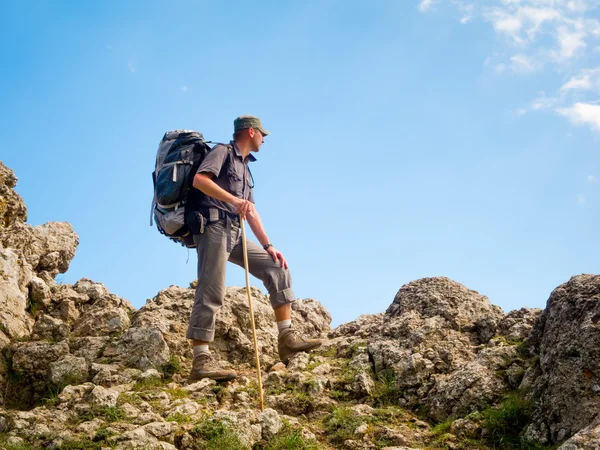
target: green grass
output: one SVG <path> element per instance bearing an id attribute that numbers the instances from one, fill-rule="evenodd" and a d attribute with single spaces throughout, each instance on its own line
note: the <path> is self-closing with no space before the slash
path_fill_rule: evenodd
<path id="1" fill-rule="evenodd" d="M 365 421 L 358 413 L 347 407 L 335 408 L 332 413 L 324 419 L 323 425 L 328 433 L 328 439 L 334 444 L 343 444 L 344 441 L 352 438 L 357 427 Z"/>
<path id="2" fill-rule="evenodd" d="M 202 441 L 197 443 L 200 444 L 200 448 L 204 448 L 207 450 L 239 450 L 245 447 L 239 437 L 234 433 L 226 422 L 208 420 L 195 426 L 190 433 L 196 438 Z"/>
<path id="3" fill-rule="evenodd" d="M 152 390 L 156 388 L 164 386 L 165 382 L 161 378 L 155 377 L 151 377 L 139 380 L 133 385 L 132 390 L 135 391 L 143 391 Z"/>
<path id="4" fill-rule="evenodd" d="M 377 380 L 376 380 L 374 396 L 376 400 L 376 404 L 379 406 L 394 405 L 398 405 L 399 394 L 400 396 L 396 383 L 396 375 L 392 368 L 387 368 L 379 371 L 377 374 Z"/>
<path id="5" fill-rule="evenodd" d="M 90 421 L 97 417 L 101 417 L 110 423 L 124 420 L 126 417 L 124 410 L 118 406 L 112 407 L 104 407 L 94 408 L 83 414 L 79 416 L 78 423 Z"/>
<path id="6" fill-rule="evenodd" d="M 315 440 L 307 440 L 302 437 L 300 430 L 293 430 L 290 425 L 285 425 L 280 432 L 267 443 L 265 444 L 258 444 L 253 447 L 253 450 L 318 450 L 321 448 Z"/>
<path id="7" fill-rule="evenodd" d="M 117 400 L 117 405 L 122 405 L 126 403 L 128 403 L 135 406 L 140 405 L 143 401 L 140 396 L 136 393 L 122 392 L 124 393 L 119 394 L 119 396 Z"/>
<path id="8" fill-rule="evenodd" d="M 172 355 L 167 363 L 160 368 L 160 370 L 165 376 L 165 377 L 170 379 L 173 375 L 177 373 L 181 370 L 181 366 L 180 361 L 175 355 Z"/>
<path id="9" fill-rule="evenodd" d="M 183 389 L 179 388 L 174 388 L 176 389 L 166 389 L 165 391 L 171 398 L 173 400 L 185 398 L 189 397 L 189 393 Z"/>
<path id="10" fill-rule="evenodd" d="M 191 416 L 180 413 L 176 413 L 174 414 L 169 416 L 164 420 L 175 422 L 180 424 L 184 423 L 188 423 L 192 422 Z"/>
<path id="11" fill-rule="evenodd" d="M 527 401 L 517 392 L 513 392 L 505 397 L 498 407 L 490 407 L 482 411 L 483 422 L 482 426 L 486 431 L 484 439 L 486 444 L 495 449 L 504 449 L 509 450 L 516 449 L 520 450 L 531 449 L 543 449 L 548 447 L 537 446 L 524 441 L 521 434 L 525 427 L 530 423 L 533 410 L 533 405 Z"/>

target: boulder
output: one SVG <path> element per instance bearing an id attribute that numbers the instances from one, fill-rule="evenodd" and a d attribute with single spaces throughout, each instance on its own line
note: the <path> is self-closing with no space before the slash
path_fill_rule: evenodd
<path id="1" fill-rule="evenodd" d="M 0 230 L 7 228 L 16 223 L 24 223 L 27 219 L 27 211 L 23 199 L 13 190 L 17 183 L 17 178 L 12 170 L 8 168 L 0 161 Z"/>
<path id="2" fill-rule="evenodd" d="M 532 423 L 525 432 L 528 439 L 544 443 L 558 443 L 567 439 L 592 423 L 600 409 L 600 328 L 600 275 L 578 275 L 558 287 L 551 293 L 545 309 L 534 326 L 529 343 L 535 347 L 535 353 L 539 355 L 539 374 L 531 389 L 530 396 L 536 403 Z"/>

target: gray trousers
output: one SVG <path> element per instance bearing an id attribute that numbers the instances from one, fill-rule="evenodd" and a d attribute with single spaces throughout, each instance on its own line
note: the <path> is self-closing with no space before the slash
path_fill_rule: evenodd
<path id="1" fill-rule="evenodd" d="M 219 221 L 206 226 L 202 234 L 194 235 L 198 258 L 198 282 L 195 294 L 194 303 L 186 337 L 190 339 L 209 342 L 213 341 L 215 332 L 215 319 L 217 311 L 221 308 L 225 297 L 226 263 L 230 261 L 244 268 L 243 251 L 241 236 L 241 228 L 234 222 L 227 228 L 225 219 Z M 289 270 L 282 268 L 278 262 L 274 262 L 271 256 L 260 245 L 248 240 L 247 245 L 249 272 L 254 276 L 262 281 L 270 296 L 270 301 L 273 308 L 294 302 L 296 298 L 291 288 L 291 276 Z"/>

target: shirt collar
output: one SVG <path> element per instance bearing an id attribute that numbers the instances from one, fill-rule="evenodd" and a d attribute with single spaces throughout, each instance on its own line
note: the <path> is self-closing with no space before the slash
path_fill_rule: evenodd
<path id="1" fill-rule="evenodd" d="M 238 156 L 242 159 L 242 155 L 238 147 L 234 141 L 231 141 L 231 143 L 236 154 Z M 256 160 L 256 159 L 252 153 L 250 153 L 247 158 L 249 162 L 255 162 Z"/>

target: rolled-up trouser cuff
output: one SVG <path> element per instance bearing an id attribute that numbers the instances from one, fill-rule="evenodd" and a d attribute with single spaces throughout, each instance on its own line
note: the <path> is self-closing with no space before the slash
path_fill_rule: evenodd
<path id="1" fill-rule="evenodd" d="M 273 308 L 276 308 L 283 305 L 292 303 L 296 301 L 296 298 L 291 288 L 289 288 L 270 294 L 270 302 Z"/>
<path id="2" fill-rule="evenodd" d="M 199 341 L 207 342 L 211 342 L 214 340 L 215 330 L 211 330 L 195 327 L 189 326 L 186 336 L 187 339 L 191 339 Z"/>

